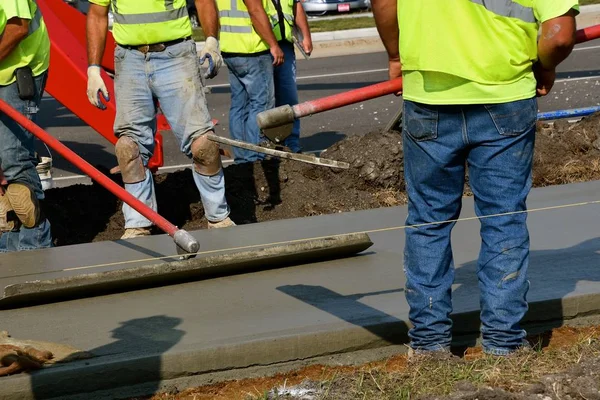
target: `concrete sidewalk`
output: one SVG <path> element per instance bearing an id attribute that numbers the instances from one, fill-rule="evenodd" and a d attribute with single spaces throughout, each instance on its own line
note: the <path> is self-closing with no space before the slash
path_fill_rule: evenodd
<path id="1" fill-rule="evenodd" d="M 96 358 L 48 368 L 31 374 L 0 378 L 0 399 L 83 398 L 109 398 L 190 385 L 210 373 L 229 371 L 230 378 L 243 376 L 245 367 L 277 366 L 281 363 L 406 343 L 408 309 L 404 297 L 404 276 L 402 270 L 404 234 L 402 229 L 387 229 L 404 225 L 406 207 L 390 208 L 239 226 L 234 229 L 193 232 L 205 248 L 225 248 L 350 232 L 369 231 L 374 244 L 366 253 L 352 258 L 96 297 L 3 311 L 0 329 L 9 331 L 13 337 L 64 343 L 96 354 Z M 598 315 L 600 310 L 600 204 L 582 204 L 599 200 L 600 182 L 534 189 L 528 202 L 531 209 L 579 203 L 578 207 L 558 208 L 529 213 L 529 224 L 532 238 L 530 308 L 526 323 L 529 329 L 552 328 L 571 320 Z M 25 253 L 0 256 L 1 283 L 15 280 L 14 275 L 30 275 L 19 279 L 33 279 L 47 263 L 55 269 L 88 265 L 100 262 L 137 259 L 172 254 L 172 241 L 164 235 L 125 242 L 105 242 L 40 251 L 32 258 Z M 479 221 L 458 222 L 454 231 L 454 248 L 457 270 L 454 291 L 456 341 L 473 345 L 478 328 L 478 294 L 475 262 L 479 249 Z M 472 199 L 465 197 L 462 218 L 473 216 Z"/>

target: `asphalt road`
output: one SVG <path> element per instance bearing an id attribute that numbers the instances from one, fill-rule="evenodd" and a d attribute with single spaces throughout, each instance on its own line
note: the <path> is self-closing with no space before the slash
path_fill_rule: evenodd
<path id="1" fill-rule="evenodd" d="M 298 61 L 298 82 L 300 101 L 305 101 L 346 91 L 382 81 L 387 78 L 385 53 L 372 53 L 353 56 L 332 57 Z M 392 117 L 401 104 L 401 99 L 391 95 L 302 119 L 302 145 L 305 151 L 316 151 L 324 149 L 348 135 L 362 134 L 383 127 Z M 560 66 L 558 80 L 552 93 L 539 101 L 539 111 L 546 111 L 600 105 L 600 43 L 597 41 L 578 46 L 570 58 Z M 51 97 L 45 97 L 43 103 L 38 123 L 53 135 L 94 165 L 115 166 L 116 162 L 112 146 L 107 141 Z M 213 92 L 208 97 L 210 112 L 218 120 L 217 133 L 228 137 L 228 114 L 230 94 L 226 67 L 222 68 L 219 77 L 207 82 Z M 179 147 L 173 136 L 167 133 L 164 138 L 165 166 L 161 171 L 170 171 L 188 166 L 189 162 L 179 151 Z M 80 178 L 80 172 L 58 156 L 54 155 L 54 176 L 56 185 L 61 186 L 88 181 Z M 40 146 L 41 154 L 46 151 Z"/>

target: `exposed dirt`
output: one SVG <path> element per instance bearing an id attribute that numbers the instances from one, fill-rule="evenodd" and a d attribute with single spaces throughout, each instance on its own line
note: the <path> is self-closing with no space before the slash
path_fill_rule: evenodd
<path id="1" fill-rule="evenodd" d="M 227 198 L 232 210 L 232 219 L 239 224 L 399 205 L 407 202 L 404 190 L 402 140 L 399 132 L 388 133 L 372 132 L 362 136 L 354 136 L 338 142 L 323 153 L 323 157 L 350 162 L 350 170 L 338 170 L 289 161 L 271 161 L 249 165 L 233 165 L 225 168 Z M 575 124 L 560 121 L 554 128 L 541 125 L 537 136 L 534 175 L 534 187 L 600 179 L 600 113 Z M 95 184 L 91 186 L 79 185 L 47 191 L 46 211 L 52 226 L 55 242 L 57 246 L 120 238 L 123 230 L 123 219 L 120 202 L 106 190 Z M 156 187 L 159 212 L 174 224 L 187 230 L 201 229 L 206 226 L 203 209 L 189 169 L 156 176 Z M 467 186 L 465 193 L 470 194 Z"/>
<path id="2" fill-rule="evenodd" d="M 459 358 L 446 362 L 435 361 L 411 365 L 404 354 L 380 361 L 356 366 L 334 366 L 314 365 L 291 372 L 267 377 L 232 381 L 186 390 L 180 393 L 154 395 L 150 400 L 272 400 L 276 399 L 297 400 L 398 399 L 505 400 L 536 399 L 540 400 L 569 399 L 595 400 L 600 399 L 600 327 L 587 327 L 583 328 L 563 327 L 542 335 L 528 338 L 535 350 L 503 359 L 483 355 L 479 348 L 471 348 Z"/>

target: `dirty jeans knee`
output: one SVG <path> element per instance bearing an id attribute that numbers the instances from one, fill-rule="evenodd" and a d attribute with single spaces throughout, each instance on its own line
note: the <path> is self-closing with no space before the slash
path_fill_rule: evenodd
<path id="1" fill-rule="evenodd" d="M 144 181 L 133 184 L 125 184 L 125 188 L 128 192 L 154 211 L 157 211 L 157 204 L 153 178 L 150 170 L 146 169 L 145 171 L 146 175 Z M 153 223 L 126 203 L 123 203 L 122 209 L 125 220 L 125 229 L 151 227 Z"/>
<path id="2" fill-rule="evenodd" d="M 199 174 L 192 168 L 194 181 L 200 193 L 202 202 L 207 220 L 211 222 L 220 222 L 229 216 L 230 212 L 230 208 L 225 200 L 225 189 L 223 168 L 221 169 L 217 175 L 211 176 L 207 176 Z"/>

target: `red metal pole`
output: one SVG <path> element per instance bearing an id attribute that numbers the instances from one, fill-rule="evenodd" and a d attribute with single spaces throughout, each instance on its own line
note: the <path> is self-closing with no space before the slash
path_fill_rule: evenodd
<path id="1" fill-rule="evenodd" d="M 292 106 L 295 119 L 349 105 L 398 92 L 402 90 L 402 78 L 396 79 L 333 95 L 309 101 Z M 600 25 L 595 25 L 584 29 L 581 29 L 576 32 L 576 43 L 581 43 L 600 38 Z"/>
<path id="2" fill-rule="evenodd" d="M 173 236 L 179 229 L 163 217 L 140 201 L 125 190 L 59 141 L 20 113 L 4 101 L 0 99 L 0 110 L 38 138 L 78 168 L 87 175 L 155 224 L 170 236 Z"/>

